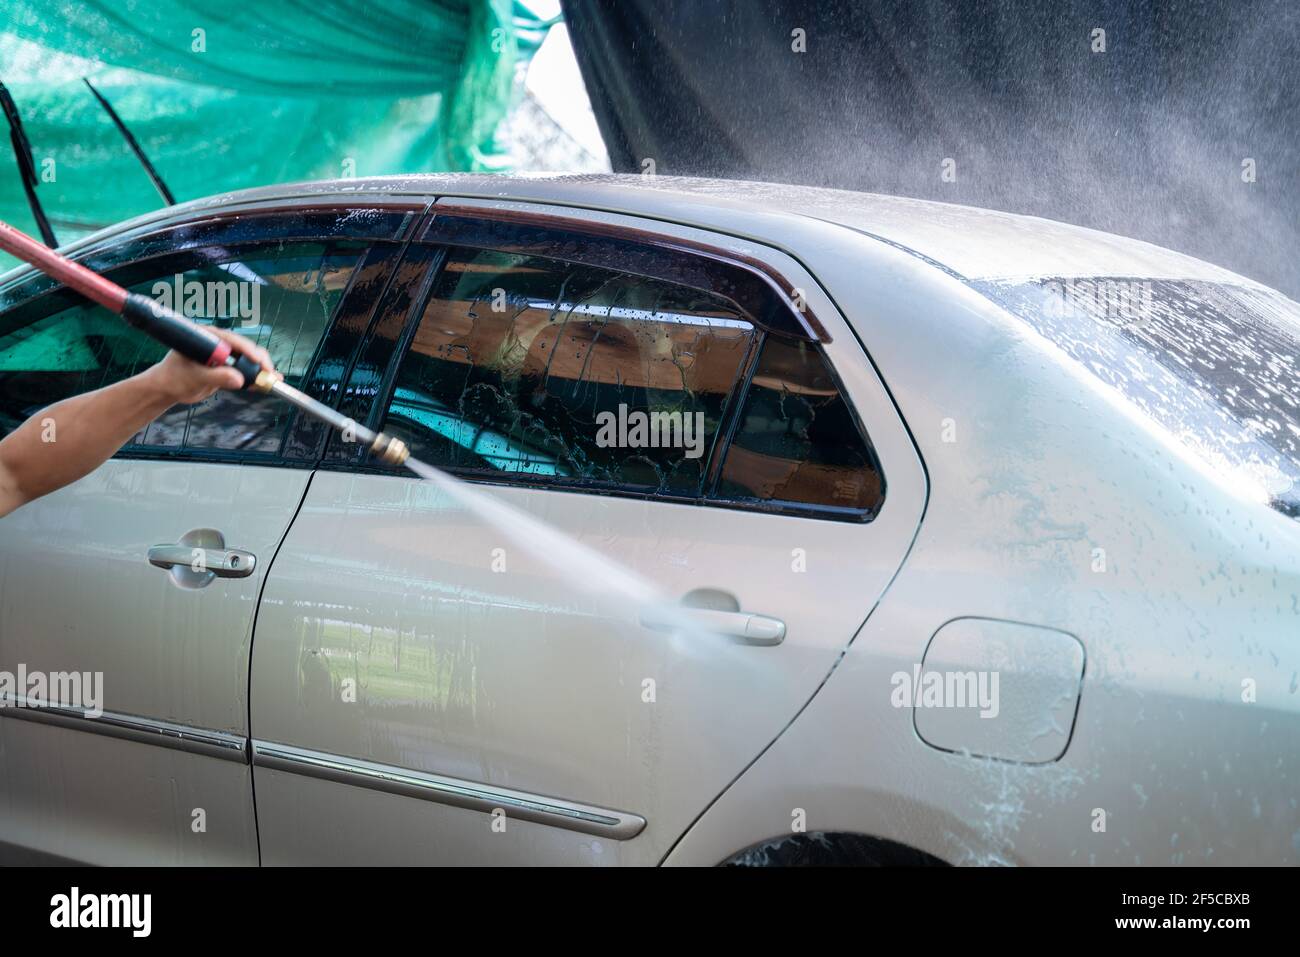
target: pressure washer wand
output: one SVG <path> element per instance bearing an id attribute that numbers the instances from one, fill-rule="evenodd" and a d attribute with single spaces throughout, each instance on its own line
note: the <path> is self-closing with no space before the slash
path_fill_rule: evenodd
<path id="1" fill-rule="evenodd" d="M 406 444 L 400 440 L 366 428 L 286 383 L 279 372 L 269 372 L 251 358 L 233 353 L 230 344 L 203 327 L 146 296 L 130 292 L 101 275 L 47 247 L 6 223 L 0 220 L 0 248 L 31 265 L 89 299 L 122 316 L 128 323 L 162 344 L 192 360 L 210 367 L 230 366 L 242 375 L 245 389 L 265 394 L 274 394 L 347 436 L 367 445 L 371 453 L 386 463 L 402 466 L 410 455 Z"/>

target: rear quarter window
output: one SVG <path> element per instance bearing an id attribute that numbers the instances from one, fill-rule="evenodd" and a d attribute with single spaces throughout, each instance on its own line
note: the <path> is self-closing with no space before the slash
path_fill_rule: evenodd
<path id="1" fill-rule="evenodd" d="M 883 499 L 884 487 L 877 459 L 851 408 L 837 384 L 821 350 L 816 344 L 769 335 L 764 343 L 723 467 L 718 492 L 723 498 L 842 509 L 865 516 L 876 513 Z"/>

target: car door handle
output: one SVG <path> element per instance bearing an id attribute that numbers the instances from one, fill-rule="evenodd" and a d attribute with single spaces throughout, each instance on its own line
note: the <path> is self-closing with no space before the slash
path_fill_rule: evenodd
<path id="1" fill-rule="evenodd" d="M 208 573 L 220 578 L 242 578 L 253 574 L 257 559 L 252 553 L 237 549 L 211 548 L 181 543 L 155 545 L 148 550 L 148 561 L 154 566 L 165 569 L 184 568 L 199 574 Z"/>
<path id="2" fill-rule="evenodd" d="M 786 635 L 786 624 L 781 620 L 768 616 L 740 611 L 727 611 L 676 606 L 669 609 L 646 609 L 639 618 L 643 626 L 654 630 L 667 631 L 681 628 L 683 621 L 695 623 L 704 630 L 740 639 L 749 644 L 768 646 L 780 644 Z"/>

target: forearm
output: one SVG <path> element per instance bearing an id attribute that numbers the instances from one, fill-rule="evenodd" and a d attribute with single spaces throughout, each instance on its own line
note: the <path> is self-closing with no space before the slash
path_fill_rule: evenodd
<path id="1" fill-rule="evenodd" d="M 155 367 L 107 387 L 58 402 L 36 414 L 0 442 L 0 516 L 34 499 L 69 484 L 92 472 L 142 428 L 176 402 L 174 396 L 163 386 Z"/>
<path id="2" fill-rule="evenodd" d="M 207 367 L 172 352 L 146 371 L 108 387 L 61 401 L 32 416 L 0 443 L 0 516 L 89 474 L 147 424 L 173 405 L 198 403 L 221 389 L 237 390 L 245 386 L 245 375 L 228 365 Z M 267 351 L 230 330 L 210 329 L 217 336 L 229 342 L 236 354 L 250 358 L 269 373 L 274 369 Z"/>

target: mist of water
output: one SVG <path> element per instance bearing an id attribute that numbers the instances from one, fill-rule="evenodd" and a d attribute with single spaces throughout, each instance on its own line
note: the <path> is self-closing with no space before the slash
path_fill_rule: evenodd
<path id="1" fill-rule="evenodd" d="M 638 621 L 653 619 L 657 628 L 669 627 L 680 636 L 689 632 L 694 636 L 703 633 L 701 627 L 678 605 L 667 599 L 656 586 L 614 559 L 591 548 L 569 535 L 528 513 L 479 490 L 468 483 L 411 456 L 404 463 L 413 473 L 433 485 L 453 502 L 496 530 L 534 558 L 551 568 L 576 590 L 616 604 Z"/>

